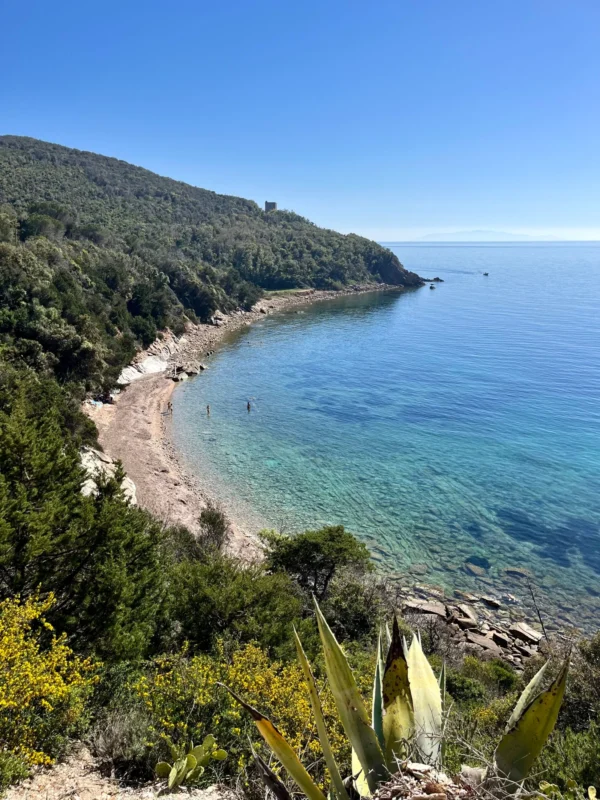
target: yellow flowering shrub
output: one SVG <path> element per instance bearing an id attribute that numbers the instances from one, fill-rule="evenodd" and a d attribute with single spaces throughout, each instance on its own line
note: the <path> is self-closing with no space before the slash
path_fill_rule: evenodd
<path id="1" fill-rule="evenodd" d="M 44 616 L 55 602 L 54 596 L 50 595 L 42 600 L 38 595 L 27 600 L 9 599 L 0 604 L 0 749 L 9 751 L 29 765 L 50 764 L 60 742 L 73 729 L 83 713 L 86 694 L 95 679 L 91 662 L 75 656 L 66 643 L 65 636 L 57 636 Z M 47 646 L 42 646 L 42 639 L 47 639 Z"/>
<path id="2" fill-rule="evenodd" d="M 221 652 L 215 656 L 201 655 L 188 659 L 184 653 L 176 657 L 164 657 L 156 660 L 151 670 L 135 683 L 134 690 L 144 703 L 152 721 L 149 744 L 156 746 L 167 737 L 176 743 L 192 740 L 199 741 L 205 734 L 212 733 L 222 747 L 229 751 L 230 757 L 223 767 L 234 772 L 244 769 L 249 757 L 248 736 L 259 750 L 263 749 L 262 741 L 252 721 L 239 705 L 217 682 L 225 684 L 269 717 L 283 733 L 305 764 L 312 765 L 311 772 L 320 782 L 325 779 L 321 748 L 313 718 L 308 692 L 300 667 L 297 663 L 272 661 L 257 645 L 249 644 L 232 653 L 230 660 Z M 333 749 L 340 763 L 349 765 L 350 749 L 338 719 L 332 695 L 324 680 L 317 679 L 325 717 Z M 370 684 L 372 677 L 365 677 L 362 682 Z"/>

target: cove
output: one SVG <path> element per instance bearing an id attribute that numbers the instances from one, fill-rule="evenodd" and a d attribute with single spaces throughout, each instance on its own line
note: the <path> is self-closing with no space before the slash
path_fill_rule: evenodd
<path id="1" fill-rule="evenodd" d="M 271 317 L 231 337 L 208 362 L 209 369 L 174 393 L 173 440 L 187 463 L 236 520 L 254 529 L 269 525 L 290 532 L 340 522 L 364 540 L 381 566 L 442 587 L 502 592 L 525 591 L 517 572 L 527 570 L 546 607 L 561 625 L 599 617 L 600 606 L 600 244 L 573 244 L 455 246 L 393 245 L 404 266 L 427 277 L 440 276 L 444 283 L 402 294 L 376 294 L 342 298 Z"/>

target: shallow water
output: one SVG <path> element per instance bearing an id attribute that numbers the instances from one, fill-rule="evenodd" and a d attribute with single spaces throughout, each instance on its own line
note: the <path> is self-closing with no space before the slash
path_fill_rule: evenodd
<path id="1" fill-rule="evenodd" d="M 428 277 L 438 275 L 445 280 L 433 291 L 426 287 L 403 295 L 380 294 L 347 298 L 268 318 L 227 342 L 210 361 L 210 369 L 175 393 L 174 438 L 188 463 L 233 512 L 257 528 L 267 523 L 290 531 L 340 522 L 362 538 L 388 570 L 411 570 L 430 583 L 483 590 L 501 586 L 519 594 L 523 582 L 503 575 L 505 566 L 529 568 L 547 607 L 559 606 L 561 623 L 570 619 L 593 627 L 600 613 L 600 245 L 518 245 L 400 245 L 392 247 L 406 267 Z M 466 561 L 482 568 L 482 576 L 471 576 Z"/>

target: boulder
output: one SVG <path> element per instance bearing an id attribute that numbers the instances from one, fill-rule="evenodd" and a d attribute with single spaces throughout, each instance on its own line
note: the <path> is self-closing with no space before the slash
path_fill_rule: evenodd
<path id="1" fill-rule="evenodd" d="M 510 627 L 509 631 L 512 636 L 528 644 L 532 644 L 537 645 L 543 637 L 543 634 L 537 631 L 525 622 L 521 621 L 514 624 Z"/>
<path id="2" fill-rule="evenodd" d="M 113 478 L 116 469 L 115 462 L 108 456 L 100 451 L 85 445 L 80 452 L 80 460 L 83 467 L 86 471 L 87 477 L 82 486 L 81 493 L 85 496 L 92 496 L 96 494 L 97 490 L 97 480 L 103 474 Z M 126 475 L 121 483 L 121 487 L 126 497 L 132 505 L 137 505 L 136 488 L 132 480 Z"/>
<path id="3" fill-rule="evenodd" d="M 516 649 L 523 657 L 529 658 L 535 655 L 537 653 L 533 649 L 525 645 L 520 644 L 516 644 Z"/>
<path id="4" fill-rule="evenodd" d="M 456 622 L 460 628 L 464 630 L 475 629 L 477 628 L 478 623 L 469 617 L 456 617 Z"/>
<path id="5" fill-rule="evenodd" d="M 454 590 L 454 596 L 458 598 L 467 602 L 476 602 L 478 598 L 472 594 L 459 590 Z"/>
<path id="6" fill-rule="evenodd" d="M 436 601 L 422 602 L 415 600 L 407 600 L 404 604 L 404 610 L 410 612 L 420 614 L 431 614 L 446 619 L 446 608 L 444 604 Z"/>
<path id="7" fill-rule="evenodd" d="M 478 577 L 485 576 L 487 571 L 482 567 L 475 564 L 467 561 L 464 565 L 465 571 L 470 574 Z"/>
<path id="8" fill-rule="evenodd" d="M 492 632 L 492 638 L 494 642 L 498 645 L 503 648 L 507 648 L 511 646 L 512 642 L 511 637 L 507 634 L 498 630 L 494 629 Z"/>
<path id="9" fill-rule="evenodd" d="M 470 619 L 477 624 L 478 620 L 477 615 L 473 608 L 469 605 L 462 603 L 458 607 L 463 617 Z"/>
<path id="10" fill-rule="evenodd" d="M 491 639 L 471 631 L 466 631 L 466 638 L 467 642 L 478 646 L 495 657 L 502 658 L 503 654 L 499 646 Z"/>
<path id="11" fill-rule="evenodd" d="M 490 608 L 497 609 L 501 608 L 501 603 L 493 597 L 489 596 L 481 596 L 480 601 Z"/>
<path id="12" fill-rule="evenodd" d="M 531 573 L 524 568 L 520 567 L 511 566 L 504 569 L 505 575 L 515 578 L 531 578 Z"/>

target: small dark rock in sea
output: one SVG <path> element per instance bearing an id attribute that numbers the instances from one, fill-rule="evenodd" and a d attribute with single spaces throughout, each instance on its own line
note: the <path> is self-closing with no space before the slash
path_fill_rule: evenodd
<path id="1" fill-rule="evenodd" d="M 504 569 L 504 572 L 507 576 L 517 578 L 531 578 L 531 573 L 527 569 L 520 567 L 508 567 Z"/>
<path id="2" fill-rule="evenodd" d="M 489 607 L 493 609 L 498 609 L 501 607 L 501 603 L 493 597 L 487 596 L 481 596 L 479 600 Z"/>
<path id="3" fill-rule="evenodd" d="M 417 575 L 421 575 L 425 574 L 429 572 L 429 568 L 427 564 L 415 564 L 410 567 L 408 571 L 412 574 Z"/>
<path id="4" fill-rule="evenodd" d="M 484 568 L 470 562 L 465 562 L 464 569 L 469 573 L 475 576 L 479 577 L 483 576 L 487 573 Z"/>

